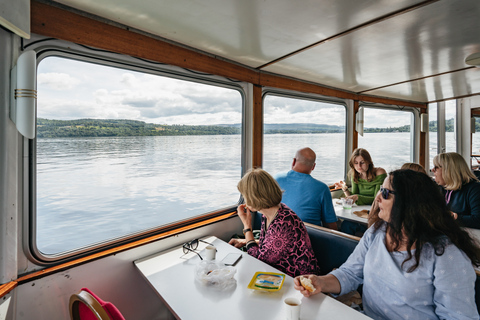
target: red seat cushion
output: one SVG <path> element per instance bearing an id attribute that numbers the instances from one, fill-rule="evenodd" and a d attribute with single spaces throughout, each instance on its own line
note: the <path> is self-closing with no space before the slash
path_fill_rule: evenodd
<path id="1" fill-rule="evenodd" d="M 81 290 L 85 291 L 91 294 L 100 304 L 110 317 L 113 320 L 125 320 L 120 311 L 112 303 L 104 301 L 87 288 L 82 288 Z M 79 315 L 82 320 L 97 320 L 97 319 L 93 312 L 84 304 L 79 304 Z"/>

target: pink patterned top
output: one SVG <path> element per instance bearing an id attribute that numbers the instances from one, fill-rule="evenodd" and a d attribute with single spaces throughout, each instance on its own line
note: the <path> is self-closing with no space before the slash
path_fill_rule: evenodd
<path id="1" fill-rule="evenodd" d="M 281 207 L 278 211 L 277 215 L 266 230 L 266 217 L 262 216 L 259 244 L 253 243 L 247 247 L 248 254 L 249 254 L 287 274 L 293 277 L 306 274 L 319 274 L 319 268 L 305 225 L 297 215 L 288 207 L 281 202 Z"/>

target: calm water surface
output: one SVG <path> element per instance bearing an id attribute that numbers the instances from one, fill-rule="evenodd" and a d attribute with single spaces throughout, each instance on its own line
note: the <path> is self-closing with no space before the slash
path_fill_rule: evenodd
<path id="1" fill-rule="evenodd" d="M 43 253 L 52 254 L 111 239 L 234 205 L 240 200 L 236 185 L 241 177 L 241 135 L 227 136 L 189 136 L 37 139 L 37 245 Z M 317 165 L 312 175 L 329 184 L 344 178 L 345 133 L 332 134 L 286 134 L 264 135 L 264 168 L 272 174 L 289 170 L 296 149 L 306 146 L 312 147 L 317 154 Z M 364 138 L 359 139 L 359 145 L 370 151 L 375 165 L 383 167 L 388 171 L 398 168 L 405 162 L 411 162 L 409 148 L 411 136 L 407 133 L 366 133 Z"/>

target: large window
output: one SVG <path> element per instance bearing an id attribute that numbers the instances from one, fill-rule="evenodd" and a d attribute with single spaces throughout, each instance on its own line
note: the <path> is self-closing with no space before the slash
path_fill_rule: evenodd
<path id="1" fill-rule="evenodd" d="M 312 176 L 328 184 L 341 180 L 344 176 L 345 147 L 346 143 L 345 137 L 346 109 L 344 105 L 318 101 L 267 94 L 264 99 L 264 139 L 263 168 L 273 175 L 290 170 L 293 159 L 297 150 L 308 146 L 317 153 L 316 169 L 312 172 Z"/>
<path id="2" fill-rule="evenodd" d="M 433 159 L 438 153 L 438 127 L 437 123 L 438 115 L 438 108 L 436 103 L 432 103 L 434 104 L 429 104 L 428 108 L 429 126 L 429 169 L 433 168 Z"/>
<path id="3" fill-rule="evenodd" d="M 375 166 L 384 168 L 388 172 L 400 168 L 404 163 L 413 161 L 413 141 L 411 131 L 414 126 L 414 118 L 413 113 L 394 109 L 382 109 L 378 108 L 364 107 L 364 133 L 363 137 L 359 135 L 358 142 L 358 146 L 369 151 Z"/>
<path id="4" fill-rule="evenodd" d="M 472 134 L 472 155 L 474 155 L 474 157 L 472 157 L 472 166 L 478 167 L 480 164 L 480 120 L 479 116 L 474 116 L 475 122 L 474 121 L 475 128 L 475 133 Z"/>
<path id="5" fill-rule="evenodd" d="M 57 254 L 133 234 L 235 205 L 240 200 L 236 185 L 241 176 L 241 131 L 243 98 L 239 90 L 230 87 L 210 85 L 59 57 L 51 56 L 40 61 L 38 68 L 38 114 L 36 150 L 36 242 L 38 250 L 45 255 Z"/>
<path id="6" fill-rule="evenodd" d="M 445 102 L 445 134 L 446 152 L 456 152 L 456 135 L 455 137 L 456 131 L 456 100 L 450 100 Z"/>

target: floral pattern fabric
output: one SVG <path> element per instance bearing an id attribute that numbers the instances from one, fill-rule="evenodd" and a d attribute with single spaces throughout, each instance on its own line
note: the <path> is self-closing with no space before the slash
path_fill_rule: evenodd
<path id="1" fill-rule="evenodd" d="M 301 220 L 292 210 L 282 203 L 277 215 L 266 230 L 266 218 L 262 215 L 261 229 L 259 245 L 253 245 L 248 247 L 248 253 L 262 261 L 293 277 L 306 274 L 319 274 L 318 262 L 316 258 L 305 226 Z"/>

